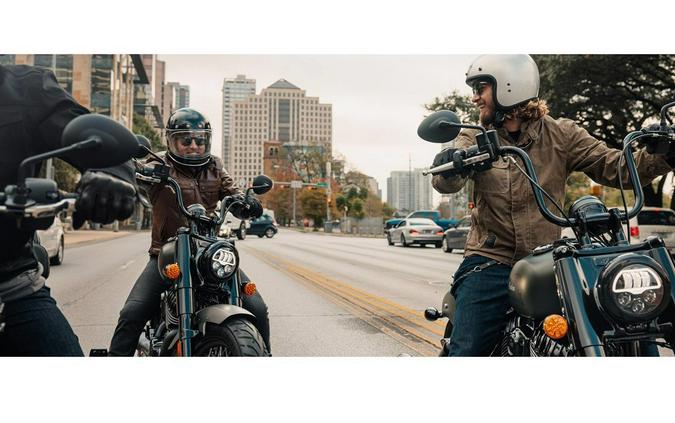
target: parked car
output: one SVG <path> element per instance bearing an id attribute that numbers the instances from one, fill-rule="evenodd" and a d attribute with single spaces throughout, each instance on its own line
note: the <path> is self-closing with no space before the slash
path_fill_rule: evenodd
<path id="1" fill-rule="evenodd" d="M 65 248 L 64 239 L 65 237 L 63 224 L 60 218 L 57 217 L 49 228 L 45 230 L 40 230 L 36 231 L 40 244 L 47 250 L 51 266 L 52 265 L 60 265 L 64 259 L 64 252 Z"/>
<path id="2" fill-rule="evenodd" d="M 667 208 L 647 207 L 643 207 L 637 217 L 638 238 L 642 240 L 650 236 L 658 236 L 662 238 L 665 244 L 666 248 L 670 251 L 671 255 L 675 254 L 675 211 Z"/>
<path id="3" fill-rule="evenodd" d="M 248 234 L 257 235 L 260 239 L 264 236 L 268 238 L 272 238 L 278 231 L 278 227 L 277 223 L 271 215 L 264 212 L 258 219 L 251 220 L 250 227 L 248 230 Z"/>
<path id="4" fill-rule="evenodd" d="M 240 240 L 244 240 L 248 231 L 250 227 L 250 221 L 247 219 L 241 220 L 236 217 L 231 213 L 228 212 L 219 232 L 219 236 L 223 237 L 228 238 L 235 236 Z"/>
<path id="5" fill-rule="evenodd" d="M 441 227 L 434 223 L 431 219 L 417 218 L 406 218 L 389 231 L 388 244 L 393 246 L 395 242 L 400 242 L 403 247 L 407 247 L 414 244 L 422 245 L 431 244 L 438 248 L 442 246 L 443 231 Z"/>
<path id="6" fill-rule="evenodd" d="M 442 250 L 447 253 L 451 253 L 454 249 L 464 249 L 469 231 L 471 227 L 471 220 L 470 216 L 466 216 L 458 221 L 456 224 L 445 231 L 442 242 Z"/>

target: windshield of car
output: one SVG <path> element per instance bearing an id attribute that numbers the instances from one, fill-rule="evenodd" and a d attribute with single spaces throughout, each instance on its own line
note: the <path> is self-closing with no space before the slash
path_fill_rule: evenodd
<path id="1" fill-rule="evenodd" d="M 436 226 L 435 222 L 430 219 L 416 218 L 414 219 L 409 219 L 408 221 L 411 226 L 431 225 Z"/>
<path id="2" fill-rule="evenodd" d="M 638 215 L 638 225 L 658 225 L 675 226 L 675 212 L 668 210 L 642 210 Z"/>
<path id="3" fill-rule="evenodd" d="M 430 212 L 414 212 L 413 214 L 415 218 L 433 218 L 435 214 L 436 213 Z"/>

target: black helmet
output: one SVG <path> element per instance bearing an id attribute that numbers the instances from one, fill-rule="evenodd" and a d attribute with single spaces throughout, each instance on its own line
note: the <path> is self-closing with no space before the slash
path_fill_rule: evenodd
<path id="1" fill-rule="evenodd" d="M 210 162 L 211 133 L 211 126 L 209 121 L 202 113 L 190 108 L 182 108 L 175 111 L 169 116 L 166 127 L 166 139 L 168 150 L 168 154 L 174 161 L 187 166 L 202 166 Z"/>

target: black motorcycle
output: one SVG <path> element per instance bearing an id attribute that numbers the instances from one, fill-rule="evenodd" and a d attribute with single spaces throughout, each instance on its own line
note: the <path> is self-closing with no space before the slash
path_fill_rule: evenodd
<path id="1" fill-rule="evenodd" d="M 154 184 L 165 184 L 172 188 L 181 212 L 188 220 L 189 227 L 183 227 L 162 246 L 158 259 L 158 269 L 168 288 L 161 296 L 160 308 L 140 336 L 137 351 L 140 356 L 265 356 L 269 355 L 262 337 L 256 327 L 256 319 L 254 315 L 242 307 L 241 295 L 255 295 L 256 289 L 253 282 L 243 280 L 239 268 L 239 256 L 233 240 L 218 238 L 218 231 L 228 211 L 234 207 L 248 207 L 245 200 L 236 196 L 223 198 L 219 212 L 209 217 L 202 204 L 193 204 L 185 207 L 180 186 L 169 174 L 169 169 L 162 158 L 147 150 L 162 163 L 149 166 L 140 166 L 136 174 L 138 180 Z M 260 175 L 253 180 L 253 186 L 247 189 L 245 196 L 264 194 L 272 188 L 274 182 L 266 176 Z"/>
<path id="2" fill-rule="evenodd" d="M 661 238 L 650 237 L 638 244 L 631 245 L 624 234 L 622 223 L 637 215 L 643 206 L 643 194 L 631 148 L 635 141 L 645 143 L 649 152 L 665 154 L 675 137 L 672 129 L 666 125 L 666 113 L 675 103 L 669 103 L 661 109 L 661 126 L 628 133 L 623 142 L 623 152 L 635 197 L 635 205 L 630 209 L 609 209 L 595 196 L 585 196 L 572 203 L 567 215 L 540 186 L 529 155 L 518 147 L 500 146 L 495 130 L 487 131 L 481 126 L 461 124 L 459 118 L 451 111 L 439 111 L 426 118 L 419 127 L 418 134 L 427 141 L 438 143 L 451 141 L 459 134 L 460 128 L 479 129 L 476 146 L 454 152 L 452 161 L 429 169 L 427 174 L 437 174 L 451 169 L 485 171 L 502 155 L 517 164 L 515 158 L 520 158 L 526 169 L 516 166 L 529 178 L 539 210 L 547 220 L 562 227 L 572 227 L 576 239 L 564 238 L 539 247 L 514 265 L 510 274 L 508 292 L 511 308 L 505 318 L 507 323 L 499 342 L 492 351 L 492 356 L 634 356 L 658 354 L 656 346 L 672 349 L 675 345 L 673 326 L 675 322 L 675 266 Z M 440 356 L 446 356 L 452 333 L 455 310 L 455 298 L 448 292 L 443 299 L 441 311 L 429 307 L 424 316 L 431 321 L 448 318 Z M 558 208 L 563 217 L 556 216 L 548 210 L 544 202 L 544 195 Z"/>

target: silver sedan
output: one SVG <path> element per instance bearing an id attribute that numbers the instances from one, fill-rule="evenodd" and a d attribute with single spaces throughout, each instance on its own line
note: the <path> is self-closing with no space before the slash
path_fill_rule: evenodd
<path id="1" fill-rule="evenodd" d="M 430 219 L 418 218 L 403 219 L 398 225 L 390 229 L 388 239 L 389 246 L 399 241 L 404 248 L 414 244 L 422 245 L 431 244 L 438 248 L 441 247 L 444 232 L 440 226 L 439 226 Z"/>

